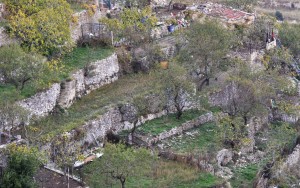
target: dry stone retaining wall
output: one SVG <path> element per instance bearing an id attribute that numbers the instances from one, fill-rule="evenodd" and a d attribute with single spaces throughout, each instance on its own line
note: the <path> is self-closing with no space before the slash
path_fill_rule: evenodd
<path id="1" fill-rule="evenodd" d="M 27 99 L 20 101 L 19 104 L 23 107 L 29 111 L 31 116 L 34 115 L 38 117 L 41 117 L 46 115 L 54 109 L 56 105 L 66 108 L 70 107 L 76 99 L 81 97 L 85 94 L 87 94 L 91 91 L 97 89 L 106 84 L 112 83 L 118 79 L 118 75 L 119 69 L 118 60 L 116 54 L 114 54 L 107 58 L 91 63 L 88 67 L 94 67 L 87 70 L 80 69 L 74 73 L 69 80 L 64 81 L 60 83 L 53 84 L 50 88 L 45 91 L 39 93 Z"/>
<path id="2" fill-rule="evenodd" d="M 74 139 L 70 139 L 82 146 L 84 151 L 91 146 L 102 146 L 99 144 L 104 142 L 105 137 L 109 131 L 111 131 L 116 134 L 124 130 L 131 130 L 134 126 L 134 122 L 127 118 L 130 116 L 135 116 L 135 110 L 129 111 L 124 114 L 122 108 L 116 107 L 107 107 L 107 112 L 100 116 L 83 124 L 83 125 L 71 131 L 67 135 Z M 157 118 L 167 114 L 166 110 L 158 113 L 150 114 L 138 118 L 137 126 L 141 125 L 147 121 Z M 83 137 L 77 139 L 75 135 L 78 135 L 78 131 L 85 133 Z M 42 146 L 42 150 L 50 150 L 51 146 L 48 144 Z M 72 147 L 72 143 L 69 143 L 70 147 Z M 134 113 L 130 115 L 128 113 Z"/>
<path id="3" fill-rule="evenodd" d="M 293 168 L 295 165 L 299 165 L 300 161 L 300 145 L 297 145 L 294 149 L 293 153 L 288 156 L 282 167 L 283 168 Z"/>
<path id="4" fill-rule="evenodd" d="M 29 111 L 31 116 L 33 115 L 38 116 L 44 116 L 48 114 L 49 112 L 53 110 L 59 97 L 60 93 L 60 84 L 56 83 L 57 84 L 54 84 L 47 90 L 43 92 L 38 93 L 35 95 L 31 97 L 20 102 L 19 101 L 20 106 L 21 106 Z"/>
<path id="5" fill-rule="evenodd" d="M 106 84 L 112 83 L 118 79 L 119 66 L 118 65 L 117 56 L 118 55 L 114 54 L 113 55 L 105 59 L 89 64 L 86 71 L 85 84 L 87 93 L 100 87 Z"/>
<path id="6" fill-rule="evenodd" d="M 168 131 L 165 131 L 161 133 L 157 136 L 150 137 L 148 136 L 136 135 L 135 133 L 135 140 L 139 140 L 145 143 L 149 146 L 150 146 L 162 140 L 172 137 L 172 136 L 181 134 L 184 132 L 201 125 L 203 124 L 214 120 L 214 117 L 211 111 L 206 114 L 202 115 L 195 119 L 184 123 L 181 126 L 177 127 L 174 128 Z"/>

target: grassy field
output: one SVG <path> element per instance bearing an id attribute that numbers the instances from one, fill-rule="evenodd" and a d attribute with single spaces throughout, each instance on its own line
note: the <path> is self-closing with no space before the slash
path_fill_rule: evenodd
<path id="1" fill-rule="evenodd" d="M 126 187 L 129 188 L 197 188 L 209 188 L 218 185 L 223 184 L 221 179 L 207 173 L 201 172 L 187 165 L 171 161 L 168 161 L 160 159 L 155 164 L 156 168 L 153 168 L 152 172 L 149 172 L 149 176 L 144 176 L 139 178 L 135 177 L 130 177 L 126 182 Z M 85 175 L 86 177 L 91 177 L 93 172 L 89 170 L 89 165 L 84 167 Z M 117 182 L 113 182 L 112 184 L 105 187 L 119 188 L 121 183 Z M 95 188 L 99 188 L 104 186 L 102 185 L 92 185 L 89 179 L 87 178 L 87 182 L 90 187 Z M 103 178 L 102 176 L 98 178 Z M 144 172 L 142 173 L 148 174 Z"/>
<path id="2" fill-rule="evenodd" d="M 254 180 L 258 171 L 258 165 L 254 164 L 249 164 L 251 165 L 246 165 L 248 166 L 238 168 L 233 171 L 234 172 L 234 176 L 233 177 L 230 181 L 231 185 L 235 188 L 244 187 L 252 187 L 254 182 Z"/>
<path id="3" fill-rule="evenodd" d="M 137 130 L 144 133 L 152 135 L 157 135 L 165 131 L 168 131 L 175 127 L 177 127 L 184 123 L 188 121 L 196 118 L 205 113 L 205 111 L 191 110 L 184 112 L 180 120 L 176 119 L 176 114 L 172 114 L 161 117 L 147 122 L 138 128 Z"/>
<path id="4" fill-rule="evenodd" d="M 185 134 L 170 138 L 163 141 L 161 142 L 165 145 L 169 146 L 170 149 L 179 153 L 199 153 L 203 152 L 216 151 L 221 148 L 222 144 L 219 137 L 219 129 L 216 125 L 215 123 L 206 123 L 197 128 L 185 133 Z"/>

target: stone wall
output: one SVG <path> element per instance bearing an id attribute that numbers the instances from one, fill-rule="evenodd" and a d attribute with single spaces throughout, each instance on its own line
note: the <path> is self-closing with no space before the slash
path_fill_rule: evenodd
<path id="1" fill-rule="evenodd" d="M 96 89 L 106 84 L 113 82 L 118 79 L 119 66 L 118 65 L 117 55 L 113 53 L 113 55 L 103 60 L 97 61 L 93 63 L 91 63 L 87 66 L 85 74 L 86 74 L 85 81 L 86 91 L 89 92 L 92 90 Z"/>
<path id="2" fill-rule="evenodd" d="M 57 84 L 53 84 L 48 90 L 38 93 L 31 97 L 27 99 L 20 101 L 19 104 L 30 112 L 30 116 L 34 115 L 39 117 L 47 115 L 49 112 L 53 110 L 59 97 L 60 93 L 60 84 L 56 83 Z"/>
<path id="3" fill-rule="evenodd" d="M 150 146 L 160 141 L 171 137 L 175 135 L 179 135 L 186 131 L 199 126 L 205 123 L 210 122 L 214 120 L 214 117 L 211 111 L 206 114 L 202 115 L 197 118 L 187 122 L 186 122 L 181 125 L 182 126 L 176 127 L 168 131 L 165 131 L 161 133 L 157 136 L 148 136 L 134 134 L 135 138 L 134 139 L 138 142 L 140 142 L 147 145 L 148 146 Z"/>
<path id="4" fill-rule="evenodd" d="M 210 94 L 209 99 L 209 103 L 214 106 L 226 106 L 232 99 L 236 94 L 236 88 L 234 84 L 228 84 L 221 90 Z"/>
<path id="5" fill-rule="evenodd" d="M 295 123 L 299 120 L 299 116 L 295 115 L 290 115 L 283 113 L 282 113 L 280 117 L 282 119 L 280 120 L 286 122 L 291 123 Z"/>
<path id="6" fill-rule="evenodd" d="M 124 130 L 131 130 L 134 126 L 133 119 L 129 118 L 135 116 L 136 110 L 131 109 L 130 111 L 128 108 L 128 104 L 126 104 L 121 107 L 103 107 L 107 108 L 107 112 L 102 115 L 85 123 L 77 128 L 66 134 L 74 139 L 70 139 L 82 146 L 83 151 L 92 146 L 101 146 L 108 132 L 111 131 L 116 134 Z M 137 118 L 137 122 L 136 127 L 148 121 L 162 116 L 168 114 L 165 110 L 157 113 L 145 115 Z M 48 150 L 52 147 L 48 144 L 42 146 L 42 150 Z M 80 138 L 76 138 L 78 134 L 79 131 L 85 135 Z M 69 142 L 70 148 L 73 143 Z M 126 108 L 126 112 L 124 112 L 124 108 Z M 131 105 L 133 108 L 136 108 Z"/>
<path id="7" fill-rule="evenodd" d="M 0 3 L 0 21 L 4 19 L 5 11 L 5 5 L 2 3 Z"/>
<path id="8" fill-rule="evenodd" d="M 116 54 L 114 54 L 109 57 L 105 59 L 96 61 L 88 65 L 89 68 L 79 70 L 70 76 L 71 78 L 67 80 L 60 83 L 53 84 L 50 88 L 45 91 L 39 93 L 27 99 L 20 101 L 19 104 L 30 112 L 31 116 L 34 115 L 40 117 L 47 115 L 49 113 L 58 105 L 63 108 L 67 108 L 71 106 L 76 99 L 81 97 L 86 94 L 106 84 L 112 83 L 118 79 L 118 73 L 119 69 L 118 60 Z"/>

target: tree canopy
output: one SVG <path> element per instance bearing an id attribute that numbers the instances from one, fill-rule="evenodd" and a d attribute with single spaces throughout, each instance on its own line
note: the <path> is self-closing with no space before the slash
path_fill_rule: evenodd
<path id="1" fill-rule="evenodd" d="M 23 47 L 31 51 L 37 51 L 49 57 L 59 55 L 64 52 L 70 50 L 71 39 L 70 28 L 69 24 L 72 15 L 72 11 L 69 4 L 64 0 L 36 0 L 38 1 L 24 0 L 17 1 L 11 0 L 4 0 L 10 13 L 9 18 L 9 22 L 8 31 L 20 40 Z"/>
<path id="2" fill-rule="evenodd" d="M 120 38 L 118 39 L 125 38 L 129 43 L 134 44 L 139 44 L 148 39 L 149 41 L 150 32 L 150 28 L 154 27 L 157 21 L 157 20 L 156 16 L 152 14 L 152 10 L 150 6 L 146 7 L 141 10 L 135 7 L 130 9 L 124 9 L 121 14 L 120 12 L 119 19 L 115 18 L 114 19 L 106 18 L 102 18 L 99 20 L 102 24 L 103 23 L 107 24 L 109 29 L 114 32 L 115 37 Z"/>
<path id="3" fill-rule="evenodd" d="M 181 55 L 180 61 L 188 65 L 193 70 L 198 70 L 197 73 L 201 76 L 199 83 L 198 89 L 201 89 L 204 83 L 209 84 L 209 80 L 212 76 L 215 70 L 219 67 L 220 63 L 226 55 L 229 50 L 231 42 L 229 32 L 221 25 L 217 22 L 213 20 L 214 21 L 206 21 L 202 24 L 203 23 L 196 23 L 192 24 L 190 28 L 186 33 L 186 38 L 188 42 L 187 46 L 182 50 Z"/>
<path id="4" fill-rule="evenodd" d="M 15 44 L 10 44 L 12 45 L 1 47 L 0 50 L 0 73 L 3 77 L 4 81 L 9 84 L 13 84 L 17 90 L 22 90 L 28 82 L 35 82 L 39 78 L 40 72 L 42 69 L 42 65 L 43 57 L 35 53 L 25 53 L 19 45 Z"/>
<path id="5" fill-rule="evenodd" d="M 295 57 L 300 57 L 300 25 L 284 23 L 280 28 L 279 31 L 279 36 L 282 43 L 285 47 L 289 48 Z"/>
<path id="6" fill-rule="evenodd" d="M 36 187 L 33 177 L 38 169 L 41 163 L 38 156 L 38 152 L 36 149 L 30 148 L 26 146 L 21 146 L 11 145 L 9 148 L 8 166 L 6 170 L 4 172 L 3 177 L 0 181 L 0 187 L 3 188 L 32 188 Z"/>

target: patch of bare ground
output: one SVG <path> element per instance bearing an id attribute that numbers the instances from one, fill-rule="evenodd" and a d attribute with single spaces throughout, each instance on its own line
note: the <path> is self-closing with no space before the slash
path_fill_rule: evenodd
<path id="1" fill-rule="evenodd" d="M 34 177 L 39 188 L 68 188 L 66 187 L 75 188 L 82 188 L 82 185 L 76 181 L 72 179 L 69 179 L 69 181 L 66 181 L 64 176 L 46 169 L 45 168 L 41 168 L 38 172 L 35 177 Z M 69 187 L 68 185 L 69 183 Z"/>

